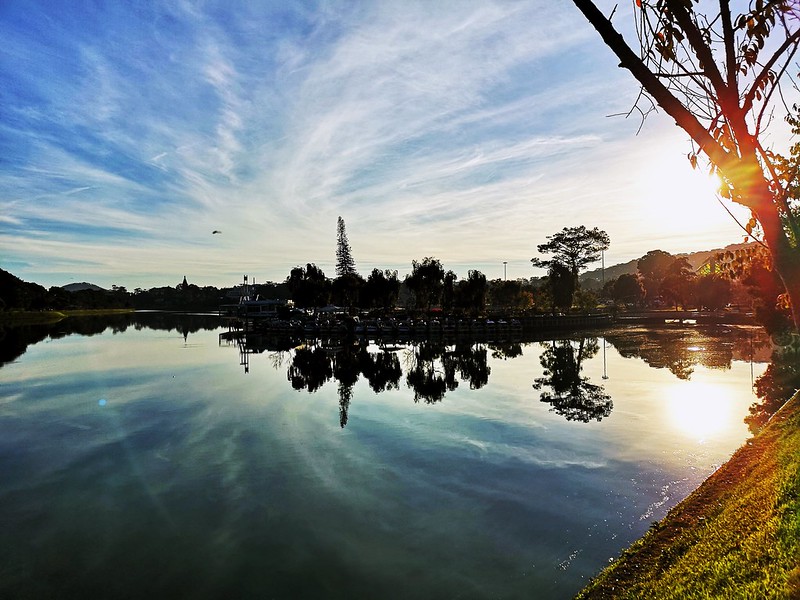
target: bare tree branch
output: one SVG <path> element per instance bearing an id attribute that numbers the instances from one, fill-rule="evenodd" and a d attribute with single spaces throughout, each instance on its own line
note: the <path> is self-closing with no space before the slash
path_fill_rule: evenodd
<path id="1" fill-rule="evenodd" d="M 770 105 L 770 100 L 775 91 L 780 89 L 780 86 L 776 83 L 781 80 L 798 49 L 797 43 L 789 54 L 785 63 L 775 77 L 775 84 L 771 86 L 765 94 L 763 105 L 756 120 L 755 133 L 757 136 L 762 130 L 761 123 L 768 106 Z M 752 104 L 752 97 L 751 99 L 751 106 Z"/>
<path id="2" fill-rule="evenodd" d="M 724 106 L 734 101 L 738 107 L 738 95 L 732 96 L 731 91 L 726 84 L 718 68 L 711 50 L 694 22 L 684 6 L 679 0 L 666 0 L 667 4 L 684 32 L 691 47 L 698 58 L 720 101 Z"/>
<path id="3" fill-rule="evenodd" d="M 788 63 L 797 51 L 797 45 L 800 40 L 800 29 L 798 29 L 784 41 L 784 42 L 773 54 L 764 66 L 759 74 L 755 79 L 751 87 L 746 95 L 742 106 L 744 111 L 749 111 L 752 107 L 757 92 L 767 78 L 773 66 L 786 51 L 793 45 L 795 46 L 790 53 Z"/>
<path id="4" fill-rule="evenodd" d="M 595 28 L 609 47 L 620 59 L 622 67 L 628 69 L 662 108 L 677 121 L 708 156 L 718 168 L 733 168 L 734 157 L 717 142 L 697 119 L 663 84 L 631 49 L 620 34 L 614 29 L 612 25 L 590 0 L 573 0 L 573 2 Z"/>
<path id="5" fill-rule="evenodd" d="M 735 41 L 730 11 L 729 0 L 720 0 L 720 17 L 722 22 L 723 32 L 723 41 L 726 54 L 726 63 L 727 85 L 738 97 L 738 83 L 737 72 L 738 66 L 736 60 L 735 45 Z"/>

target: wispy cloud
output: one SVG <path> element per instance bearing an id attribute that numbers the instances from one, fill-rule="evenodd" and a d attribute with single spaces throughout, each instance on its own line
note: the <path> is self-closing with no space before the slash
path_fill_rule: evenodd
<path id="1" fill-rule="evenodd" d="M 647 141 L 633 137 L 637 124 L 604 116 L 625 109 L 637 91 L 568 2 L 391 2 L 357 4 L 333 2 L 310 9 L 300 4 L 243 3 L 235 12 L 212 2 L 146 6 L 135 12 L 124 6 L 12 9 L 0 25 L 6 57 L 0 70 L 4 117 L 0 124 L 0 204 L 6 231 L 0 237 L 0 251 L 9 265 L 24 265 L 19 274 L 32 280 L 76 278 L 146 286 L 193 274 L 219 286 L 244 269 L 263 278 L 283 279 L 293 265 L 314 261 L 332 274 L 336 217 L 344 216 L 355 256 L 362 266 L 409 267 L 412 259 L 433 254 L 463 271 L 509 260 L 523 267 L 545 235 L 578 222 L 607 228 L 614 242 L 608 257 L 627 260 L 649 250 L 658 238 L 676 241 L 684 229 L 643 221 L 635 196 L 648 194 L 635 171 L 659 157 L 658 144 L 677 148 L 675 133 L 655 127 Z M 709 225 L 684 242 L 693 246 L 728 235 Z M 226 232 L 211 239 L 213 228 Z"/>

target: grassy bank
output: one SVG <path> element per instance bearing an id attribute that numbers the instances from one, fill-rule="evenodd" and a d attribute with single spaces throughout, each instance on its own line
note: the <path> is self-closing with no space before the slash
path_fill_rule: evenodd
<path id="1" fill-rule="evenodd" d="M 800 599 L 800 391 L 771 419 L 761 432 L 738 450 L 728 462 L 713 474 L 693 493 L 593 580 L 577 597 L 581 599 L 616 598 L 681 599 L 689 598 Z"/>
<path id="2" fill-rule="evenodd" d="M 115 309 L 86 309 L 54 311 L 6 311 L 0 312 L 0 325 L 17 325 L 40 324 L 54 323 L 71 316 L 98 316 L 116 314 L 121 314 L 135 312 L 130 308 L 117 308 Z"/>

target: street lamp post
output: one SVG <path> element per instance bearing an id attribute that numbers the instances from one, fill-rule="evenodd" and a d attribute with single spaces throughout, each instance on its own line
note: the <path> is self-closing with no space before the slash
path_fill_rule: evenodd
<path id="1" fill-rule="evenodd" d="M 601 274 L 602 286 L 604 287 L 605 283 L 604 268 L 604 250 L 601 250 Z"/>
<path id="2" fill-rule="evenodd" d="M 600 277 L 602 286 L 605 287 L 606 283 L 606 255 L 604 250 L 600 250 Z"/>
<path id="3" fill-rule="evenodd" d="M 504 273 L 504 280 L 507 280 L 507 261 L 503 261 Z"/>

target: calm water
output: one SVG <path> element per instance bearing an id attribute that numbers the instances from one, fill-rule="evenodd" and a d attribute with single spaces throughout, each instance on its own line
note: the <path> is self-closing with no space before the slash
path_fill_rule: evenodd
<path id="1" fill-rule="evenodd" d="M 701 482 L 749 436 L 742 420 L 752 402 L 751 382 L 765 367 L 750 360 L 755 330 L 733 327 L 611 330 L 554 341 L 492 345 L 321 348 L 280 349 L 273 340 L 251 340 L 249 351 L 223 339 L 201 319 L 190 323 L 103 327 L 84 325 L 85 336 L 53 328 L 49 336 L 32 345 L 26 335 L 44 336 L 33 329 L 5 334 L 0 387 L 0 597 L 128 598 L 132 597 L 259 598 L 569 598 L 605 564 Z"/>

